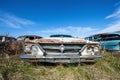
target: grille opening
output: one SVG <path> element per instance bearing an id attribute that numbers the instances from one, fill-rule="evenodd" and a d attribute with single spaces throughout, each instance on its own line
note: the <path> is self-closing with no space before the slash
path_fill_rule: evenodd
<path id="1" fill-rule="evenodd" d="M 66 54 L 79 53 L 79 52 L 85 44 L 75 43 L 74 44 L 72 43 L 67 44 L 69 43 L 40 43 L 40 46 L 44 49 L 42 50 L 46 50 L 44 51 L 48 54 L 52 53 L 55 54 L 59 53 L 57 54 L 64 54 L 65 53 Z M 62 48 L 64 48 L 63 52 L 61 48 L 61 45 L 64 46 Z"/>
<path id="2" fill-rule="evenodd" d="M 76 53 L 80 51 L 78 49 L 74 49 L 72 50 L 64 50 L 64 53 Z"/>

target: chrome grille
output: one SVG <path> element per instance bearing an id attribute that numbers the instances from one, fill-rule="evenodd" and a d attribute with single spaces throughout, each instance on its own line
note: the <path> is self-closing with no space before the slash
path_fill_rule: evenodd
<path id="1" fill-rule="evenodd" d="M 75 43 L 39 43 L 40 45 L 46 53 L 47 54 L 52 54 L 56 55 L 61 54 L 78 54 L 79 52 L 85 44 Z"/>

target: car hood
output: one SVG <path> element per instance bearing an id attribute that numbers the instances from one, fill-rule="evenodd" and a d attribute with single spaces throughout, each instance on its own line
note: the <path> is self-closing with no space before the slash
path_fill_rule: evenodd
<path id="1" fill-rule="evenodd" d="M 37 39 L 36 42 L 41 43 L 86 43 L 86 40 L 85 39 L 75 38 L 40 38 L 42 39 Z"/>

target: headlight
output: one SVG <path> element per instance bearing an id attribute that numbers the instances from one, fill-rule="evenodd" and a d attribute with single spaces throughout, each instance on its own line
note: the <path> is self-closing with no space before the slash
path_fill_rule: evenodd
<path id="1" fill-rule="evenodd" d="M 93 48 L 91 46 L 89 49 L 88 47 L 88 52 L 94 51 L 93 50 Z"/>
<path id="2" fill-rule="evenodd" d="M 94 55 L 93 48 L 91 47 L 90 46 L 87 50 L 87 51 L 90 55 Z"/>
<path id="3" fill-rule="evenodd" d="M 27 45 L 24 47 L 24 50 L 25 52 L 29 52 L 31 49 L 31 47 Z"/>
<path id="4" fill-rule="evenodd" d="M 93 51 L 94 49 L 94 52 L 98 52 L 99 51 L 98 47 L 94 47 Z"/>
<path id="5" fill-rule="evenodd" d="M 32 46 L 32 52 L 38 52 L 38 48 L 36 46 Z"/>

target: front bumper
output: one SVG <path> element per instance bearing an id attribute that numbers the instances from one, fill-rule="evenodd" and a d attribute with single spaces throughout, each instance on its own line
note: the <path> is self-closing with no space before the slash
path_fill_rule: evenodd
<path id="1" fill-rule="evenodd" d="M 38 56 L 26 54 L 22 54 L 21 53 L 20 58 L 25 60 L 29 62 L 43 62 L 56 63 L 73 63 L 86 62 L 96 62 L 100 57 L 101 59 L 101 55 L 100 54 L 94 55 L 89 55 L 83 56 L 77 55 L 73 56 L 75 55 L 69 56 L 62 55 L 58 56 L 52 56 L 54 55 L 50 56 L 51 55 L 47 56 L 40 56 L 36 55 Z"/>

